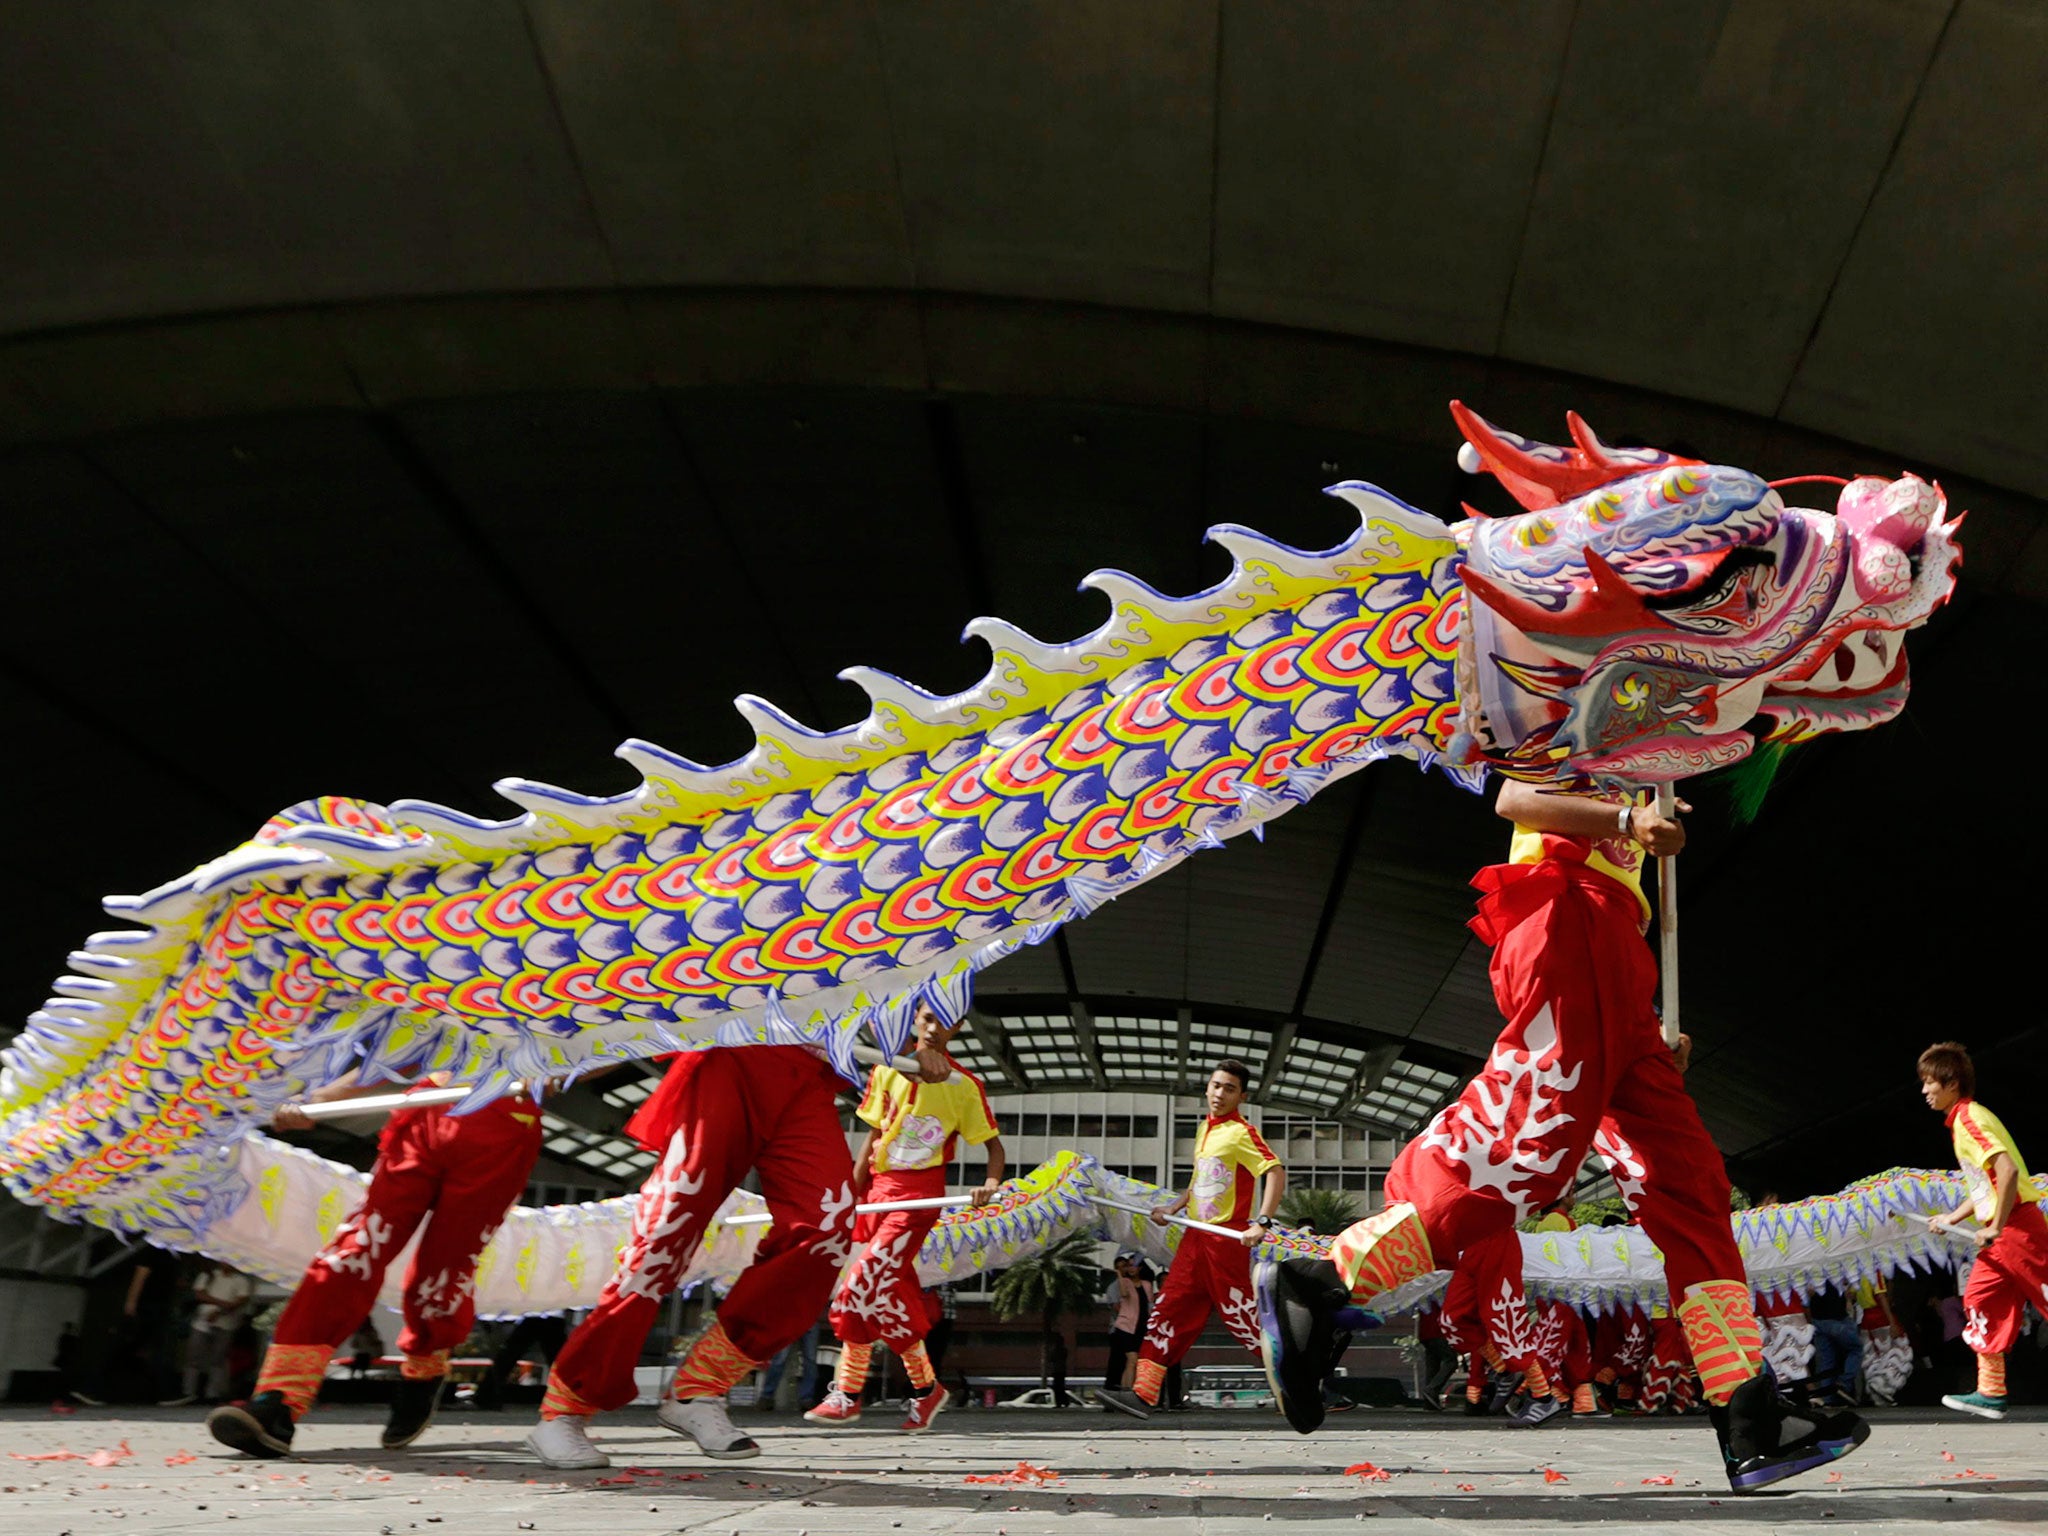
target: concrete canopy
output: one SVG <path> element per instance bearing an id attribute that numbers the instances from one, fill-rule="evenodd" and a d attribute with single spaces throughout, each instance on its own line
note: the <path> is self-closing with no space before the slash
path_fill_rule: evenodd
<path id="1" fill-rule="evenodd" d="M 1223 518 L 1326 544 L 1342 524 L 1313 488 L 1355 474 L 1446 513 L 1473 490 L 1451 471 L 1445 397 L 1542 436 L 1574 405 L 1610 435 L 1685 444 L 1765 472 L 1935 469 L 1972 518 L 1963 600 L 1915 645 L 1916 707 L 1902 726 L 1811 750 L 1751 829 L 1703 826 L 1688 897 L 1688 1010 L 1703 1046 L 1694 1084 L 1724 1147 L 1823 1181 L 1941 1153 L 1938 1130 L 1883 1143 L 1917 1044 L 1958 1033 L 2043 1087 L 2026 1032 L 1986 732 L 2038 717 L 2044 416 L 2048 17 L 2022 0 L 1400 3 L 694 4 L 655 0 L 160 6 L 89 0 L 0 15 L 0 442 L 10 590 L 0 641 L 13 869 L 4 1013 L 31 1009 L 108 892 L 147 885 L 236 841 L 275 807 L 320 790 L 482 806 L 501 773 L 616 787 L 609 745 L 637 733 L 707 759 L 744 744 L 725 699 L 753 690 L 818 723 L 854 712 L 836 669 L 864 661 L 943 687 L 979 670 L 951 638 L 979 611 L 1061 635 L 1094 621 L 1072 579 L 1107 564 L 1186 590 L 1216 569 L 1198 531 Z M 1476 1057 L 1493 1030 L 1480 950 L 1463 936 L 1464 878 L 1500 841 L 1483 807 L 1389 766 L 1228 854 L 1127 901 L 989 979 L 990 1000 L 1141 1000 Z"/>

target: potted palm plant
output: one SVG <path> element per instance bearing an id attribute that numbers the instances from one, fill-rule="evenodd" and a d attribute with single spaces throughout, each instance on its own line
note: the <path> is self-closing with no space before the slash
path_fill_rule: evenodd
<path id="1" fill-rule="evenodd" d="M 1092 1260 L 1099 1239 L 1089 1232 L 1075 1232 L 1039 1255 L 1013 1264 L 1000 1275 L 992 1291 L 991 1304 L 998 1317 L 1008 1320 L 1036 1312 L 1041 1318 L 1041 1385 L 1048 1384 L 1059 1319 L 1069 1313 L 1079 1314 L 1098 1305 L 1108 1284 L 1109 1274 Z M 1063 1390 L 1063 1379 L 1052 1383 L 1057 1391 Z"/>
<path id="2" fill-rule="evenodd" d="M 1337 1189 L 1298 1186 L 1287 1191 L 1278 1212 L 1280 1220 L 1289 1225 L 1320 1235 L 1335 1235 L 1359 1220 L 1357 1201 L 1352 1193 Z"/>

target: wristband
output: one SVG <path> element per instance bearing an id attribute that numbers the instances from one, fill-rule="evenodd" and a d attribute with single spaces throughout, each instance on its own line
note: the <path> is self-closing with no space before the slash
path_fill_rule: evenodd
<path id="1" fill-rule="evenodd" d="M 1621 837 L 1634 840 L 1632 821 L 1633 805 L 1624 805 L 1620 810 L 1618 816 L 1618 832 Z"/>

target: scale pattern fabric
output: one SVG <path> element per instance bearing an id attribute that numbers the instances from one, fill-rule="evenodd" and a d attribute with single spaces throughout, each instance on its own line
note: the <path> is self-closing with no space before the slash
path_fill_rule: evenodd
<path id="1" fill-rule="evenodd" d="M 873 701 L 856 725 L 818 733 L 751 696 L 737 705 L 758 736 L 746 757 L 712 769 L 640 740 L 619 749 L 643 784 L 602 798 L 515 778 L 498 787 L 522 814 L 497 822 L 426 802 L 320 797 L 285 810 L 224 857 L 108 910 L 142 926 L 90 936 L 0 1067 L 0 1174 L 17 1197 L 177 1248 L 205 1248 L 253 1192 L 237 1175 L 236 1141 L 285 1101 L 352 1069 L 444 1071 L 478 1084 L 474 1101 L 605 1058 L 768 1044 L 817 1044 L 852 1082 L 858 1036 L 893 1054 L 920 999 L 957 1018 L 977 972 L 1181 862 L 1266 822 L 1367 763 L 1394 753 L 1442 765 L 1475 791 L 1490 769 L 1569 788 L 1674 779 L 1742 756 L 1757 740 L 1860 728 L 1896 714 L 1906 694 L 1903 636 L 1948 597 L 1958 554 L 1940 493 L 1912 477 L 1848 485 L 1834 514 L 1789 507 L 1748 471 L 1601 445 L 1574 417 L 1572 449 L 1517 438 L 1454 406 L 1470 451 L 1532 510 L 1451 527 L 1362 482 L 1332 488 L 1359 516 L 1357 531 L 1327 552 L 1298 551 L 1235 525 L 1211 530 L 1233 567 L 1215 588 L 1175 600 L 1113 570 L 1088 577 L 1112 608 L 1101 628 L 1069 644 L 1044 643 L 997 619 L 968 626 L 994 653 L 981 682 L 947 698 L 867 668 L 847 673 Z"/>

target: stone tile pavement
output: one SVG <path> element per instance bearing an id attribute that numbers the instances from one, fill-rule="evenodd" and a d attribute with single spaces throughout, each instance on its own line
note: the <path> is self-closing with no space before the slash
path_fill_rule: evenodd
<path id="1" fill-rule="evenodd" d="M 1120 1521 L 1133 1536 L 1273 1536 L 1370 1529 L 1378 1536 L 1413 1533 L 1561 1534 L 1585 1526 L 1716 1533 L 2038 1531 L 2048 1524 L 2048 1409 L 1993 1425 L 1931 1410 L 1880 1412 L 1872 1441 L 1838 1468 L 1784 1485 L 1787 1491 L 1737 1498 L 1727 1492 L 1704 1421 L 1609 1422 L 1515 1430 L 1496 1421 L 1357 1410 L 1310 1438 L 1293 1435 L 1268 1414 L 1194 1411 L 1141 1424 L 1092 1411 L 952 1411 L 922 1438 L 897 1434 L 893 1416 L 832 1433 L 787 1417 L 736 1412 L 765 1448 L 753 1462 L 713 1463 L 633 1409 L 603 1421 L 594 1436 L 615 1458 L 609 1471 L 560 1475 L 527 1463 L 519 1450 L 527 1415 L 448 1411 L 411 1454 L 376 1452 L 379 1410 L 320 1409 L 299 1431 L 300 1454 L 287 1462 L 244 1462 L 207 1438 L 195 1413 L 149 1410 L 0 1409 L 0 1534 L 38 1536 L 241 1531 L 346 1536 L 661 1536 L 674 1532 L 743 1536 L 1075 1536 Z M 81 1459 L 34 1459 L 62 1449 Z"/>

